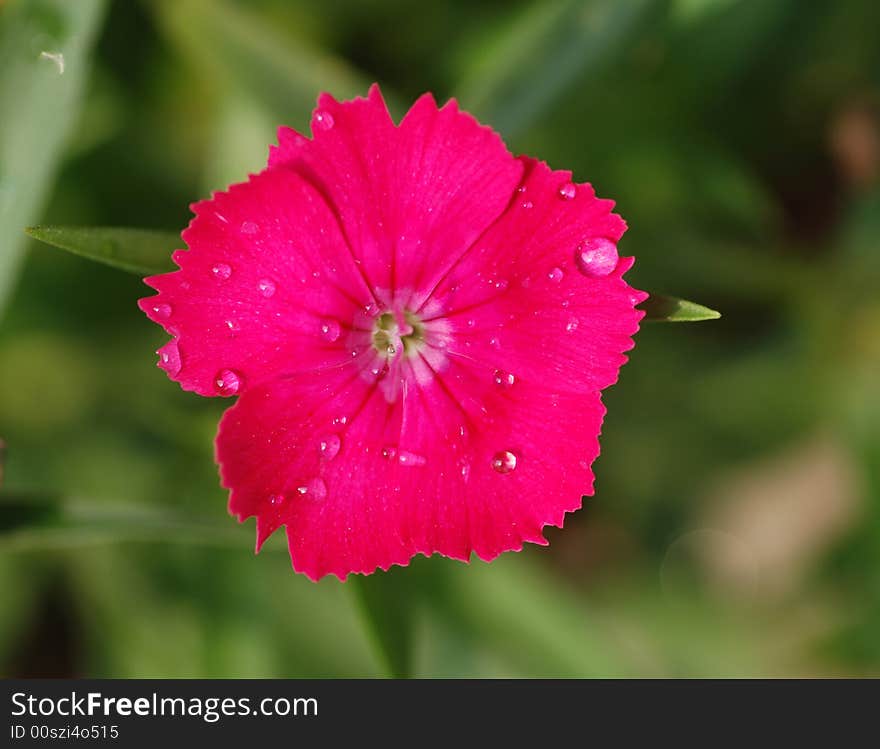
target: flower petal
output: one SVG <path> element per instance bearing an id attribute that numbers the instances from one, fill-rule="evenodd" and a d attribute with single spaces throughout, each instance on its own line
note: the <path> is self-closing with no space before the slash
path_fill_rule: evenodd
<path id="1" fill-rule="evenodd" d="M 444 277 L 428 299 L 422 301 L 422 312 L 446 317 L 451 326 L 449 353 L 485 373 L 499 368 L 519 380 L 561 392 L 591 392 L 614 384 L 643 312 L 633 308 L 647 295 L 629 286 L 621 277 L 633 264 L 632 258 L 618 258 L 616 246 L 626 227 L 622 219 L 611 212 L 614 202 L 597 199 L 590 185 L 572 185 L 570 172 L 551 171 L 545 164 L 523 158 L 528 170 L 523 186 L 506 212 Z"/>
<path id="2" fill-rule="evenodd" d="M 205 395 L 233 395 L 278 375 L 342 361 L 346 354 L 342 342 L 356 310 L 372 299 L 332 211 L 312 185 L 290 170 L 269 170 L 193 206 L 196 216 L 182 235 L 190 249 L 173 254 L 181 270 L 145 279 L 160 294 L 140 300 L 141 309 L 176 338 L 170 350 L 167 345 L 160 352 L 160 365 L 186 389 Z"/>
<path id="3" fill-rule="evenodd" d="M 386 303 L 397 293 L 430 287 L 505 209 L 522 174 L 522 164 L 509 153 L 498 135 L 459 109 L 454 99 L 439 109 L 430 93 L 419 98 L 397 128 L 391 119 L 377 84 L 372 87 L 368 97 L 341 103 L 324 93 L 312 118 L 313 141 L 308 140 L 286 127 L 279 130 L 279 146 L 270 150 L 270 165 L 293 168 L 311 180 L 334 207 L 349 241 L 363 261 L 365 274 L 379 295 L 387 294 Z"/>
<path id="4" fill-rule="evenodd" d="M 216 444 L 223 485 L 232 489 L 229 510 L 241 520 L 257 515 L 258 546 L 277 528 L 286 524 L 293 566 L 315 580 L 329 573 L 344 579 L 351 572 L 367 573 L 396 564 L 405 565 L 413 555 L 438 553 L 466 561 L 473 550 L 484 561 L 529 542 L 545 544 L 541 529 L 548 524 L 561 526 L 565 513 L 579 508 L 583 494 L 592 493 L 591 463 L 598 453 L 598 435 L 604 411 L 597 393 L 573 396 L 522 384 L 514 391 L 474 380 L 469 369 L 455 364 L 426 386 L 409 388 L 403 398 L 389 405 L 377 389 L 341 370 L 299 374 L 247 392 L 223 417 Z"/>

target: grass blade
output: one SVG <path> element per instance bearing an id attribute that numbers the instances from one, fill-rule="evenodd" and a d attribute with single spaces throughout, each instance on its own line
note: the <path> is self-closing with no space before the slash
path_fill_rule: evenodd
<path id="1" fill-rule="evenodd" d="M 501 37 L 481 48 L 480 57 L 466 74 L 457 91 L 458 99 L 464 107 L 507 137 L 514 137 L 526 129 L 586 70 L 598 69 L 616 50 L 655 0 L 556 0 L 549 2 L 539 0 L 525 10 Z"/>
<path id="2" fill-rule="evenodd" d="M 21 229 L 37 220 L 47 196 L 67 138 L 74 124 L 88 73 L 88 60 L 105 6 L 104 0 L 42 0 L 38 2 L 16 2 L 0 12 L 0 131 L 0 237 L 4 238 L 0 258 L 0 313 L 14 284 L 24 245 Z"/>
<path id="3" fill-rule="evenodd" d="M 409 588 L 410 569 L 393 568 L 387 572 L 378 571 L 368 576 L 356 575 L 350 576 L 346 584 L 352 588 L 364 617 L 370 635 L 382 659 L 386 665 L 389 676 L 396 678 L 406 678 L 412 675 L 411 657 L 413 646 L 413 597 Z"/>
<path id="4" fill-rule="evenodd" d="M 719 312 L 693 302 L 673 297 L 658 295 L 652 295 L 638 307 L 646 312 L 644 322 L 692 322 L 716 319 L 722 317 Z"/>
<path id="5" fill-rule="evenodd" d="M 174 250 L 184 246 L 179 235 L 174 233 L 130 228 L 104 227 L 39 226 L 26 229 L 28 235 L 47 244 L 66 250 L 74 254 L 138 275 L 149 275 L 162 273 L 177 269 L 170 257 Z"/>

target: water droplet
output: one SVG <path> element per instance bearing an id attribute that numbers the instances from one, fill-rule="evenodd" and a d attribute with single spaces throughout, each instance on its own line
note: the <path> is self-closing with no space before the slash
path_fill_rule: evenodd
<path id="1" fill-rule="evenodd" d="M 405 466 L 422 466 L 426 464 L 427 460 L 424 456 L 402 450 L 397 453 L 397 459 L 400 465 Z"/>
<path id="2" fill-rule="evenodd" d="M 336 341 L 339 337 L 341 331 L 339 323 L 334 320 L 326 320 L 321 323 L 320 330 L 321 336 L 325 341 L 332 342 Z M 355 351 L 354 353 L 355 357 L 357 354 Z"/>
<path id="3" fill-rule="evenodd" d="M 618 262 L 618 257 L 616 245 L 605 237 L 588 238 L 578 245 L 575 255 L 575 260 L 580 271 L 585 275 L 592 277 L 601 277 L 609 275 L 616 267 Z"/>
<path id="4" fill-rule="evenodd" d="M 324 110 L 317 110 L 314 115 L 314 125 L 318 130 L 328 131 L 334 126 L 335 122 L 333 116 L 328 112 Z"/>
<path id="5" fill-rule="evenodd" d="M 473 319 L 468 319 L 466 324 L 468 328 L 474 328 L 477 322 Z"/>
<path id="6" fill-rule="evenodd" d="M 234 333 L 240 331 L 240 326 L 238 322 L 230 319 L 225 321 L 225 324 L 229 331 Z"/>
<path id="7" fill-rule="evenodd" d="M 341 439 L 338 435 L 330 434 L 319 441 L 319 451 L 322 458 L 329 461 L 334 459 L 338 454 L 341 448 Z"/>
<path id="8" fill-rule="evenodd" d="M 272 280 L 268 279 L 261 279 L 258 284 L 258 288 L 262 296 L 266 298 L 270 298 L 275 294 L 276 286 Z"/>
<path id="9" fill-rule="evenodd" d="M 273 507 L 277 508 L 284 504 L 285 499 L 283 494 L 271 494 L 268 498 L 269 504 Z"/>
<path id="10" fill-rule="evenodd" d="M 297 487 L 297 491 L 301 496 L 306 496 L 315 501 L 321 501 L 325 499 L 327 495 L 327 487 L 325 481 L 319 477 L 315 477 L 306 482 L 305 484 Z"/>
<path id="11" fill-rule="evenodd" d="M 348 417 L 344 416 L 335 417 L 331 422 L 335 425 L 345 425 L 348 421 Z"/>
<path id="12" fill-rule="evenodd" d="M 390 446 L 386 446 L 381 451 L 381 457 L 387 460 L 392 460 L 396 457 L 397 453 L 396 448 Z"/>
<path id="13" fill-rule="evenodd" d="M 231 266 L 225 263 L 219 263 L 214 265 L 211 270 L 215 277 L 221 280 L 226 280 L 231 276 L 232 270 Z"/>
<path id="14" fill-rule="evenodd" d="M 521 206 L 524 209 L 532 209 L 534 206 L 532 202 L 532 201 L 522 201 Z"/>
<path id="15" fill-rule="evenodd" d="M 516 468 L 517 462 L 517 458 L 515 454 L 509 451 L 502 451 L 494 454 L 492 461 L 492 468 L 497 472 L 501 474 L 507 474 L 511 472 Z"/>
<path id="16" fill-rule="evenodd" d="M 567 182 L 559 188 L 559 194 L 561 198 L 567 200 L 571 200 L 575 198 L 577 191 L 576 185 L 571 182 Z"/>
<path id="17" fill-rule="evenodd" d="M 520 186 L 516 188 L 516 192 L 520 193 L 520 194 L 524 193 L 527 189 L 525 185 L 520 185 Z"/>
<path id="18" fill-rule="evenodd" d="M 505 279 L 500 279 L 494 282 L 495 288 L 501 291 L 505 290 L 508 286 L 508 281 Z"/>
<path id="19" fill-rule="evenodd" d="M 470 464 L 466 462 L 462 462 L 461 467 L 461 475 L 465 482 L 467 482 L 469 478 L 470 470 Z"/>
<path id="20" fill-rule="evenodd" d="M 499 369 L 496 369 L 493 376 L 496 385 L 506 388 L 510 387 L 515 384 L 516 379 L 513 374 Z"/>
<path id="21" fill-rule="evenodd" d="M 498 338 L 496 337 L 491 337 L 489 340 L 489 345 L 493 348 L 497 349 L 500 348 L 500 342 Z"/>
<path id="22" fill-rule="evenodd" d="M 256 234 L 259 230 L 259 226 L 255 222 L 249 221 L 245 221 L 241 224 L 240 229 L 241 233 L 247 235 L 252 235 Z"/>
<path id="23" fill-rule="evenodd" d="M 171 340 L 156 352 L 160 356 L 159 366 L 166 371 L 169 375 L 174 376 L 178 374 L 181 368 L 181 361 L 178 344 L 176 340 Z"/>
<path id="24" fill-rule="evenodd" d="M 572 332 L 578 328 L 579 322 L 576 318 L 571 318 L 566 325 L 566 332 Z"/>
<path id="25" fill-rule="evenodd" d="M 214 382 L 215 386 L 218 393 L 223 396 L 230 396 L 235 395 L 240 391 L 242 384 L 242 379 L 240 375 L 234 371 L 229 369 L 222 369 L 216 374 Z"/>
<path id="26" fill-rule="evenodd" d="M 155 316 L 160 319 L 167 319 L 171 316 L 172 309 L 170 305 L 164 303 L 160 303 L 153 306 L 152 310 Z"/>
<path id="27" fill-rule="evenodd" d="M 228 220 L 224 215 L 219 212 L 215 211 L 215 215 L 217 219 L 221 221 L 223 223 L 228 224 Z"/>
<path id="28" fill-rule="evenodd" d="M 564 276 L 564 272 L 558 267 L 553 267 L 548 273 L 548 277 L 550 281 L 554 283 L 560 283 Z"/>

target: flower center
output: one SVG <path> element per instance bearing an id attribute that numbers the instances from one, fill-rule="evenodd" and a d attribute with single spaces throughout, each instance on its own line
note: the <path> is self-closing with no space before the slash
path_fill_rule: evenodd
<path id="1" fill-rule="evenodd" d="M 426 335 L 425 327 L 420 318 L 408 310 L 402 311 L 387 311 L 375 318 L 371 339 L 372 346 L 379 355 L 392 359 L 402 354 L 410 358 L 414 356 L 421 350 L 425 343 Z"/>

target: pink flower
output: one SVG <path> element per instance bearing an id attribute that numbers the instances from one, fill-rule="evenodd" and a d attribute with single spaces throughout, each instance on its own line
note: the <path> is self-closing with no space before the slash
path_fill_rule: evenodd
<path id="1" fill-rule="evenodd" d="M 223 483 L 231 491 L 229 508 L 241 520 L 257 517 L 257 549 L 279 526 L 286 526 L 293 567 L 314 579 L 404 565 L 418 552 L 468 560 L 472 551 L 485 561 L 530 542 L 544 545 L 543 526 L 559 526 L 593 489 L 592 463 L 599 453 L 598 437 L 604 413 L 599 391 L 615 382 L 643 313 L 633 307 L 647 296 L 622 280 L 634 259 L 618 257 L 616 246 L 626 225 L 589 186 L 528 157 L 512 157 L 497 134 L 460 110 L 453 100 L 439 110 L 430 94 L 420 98 L 397 126 L 391 119 L 377 85 L 367 97 L 341 103 L 324 93 L 312 117 L 312 140 L 283 127 L 265 170 L 193 207 L 195 217 L 182 236 L 190 250 L 173 254 L 180 270 L 145 280 L 159 293 L 139 302 L 146 314 L 174 337 L 159 350 L 161 367 L 185 389 L 207 396 L 239 396 L 221 421 L 215 449 Z"/>

